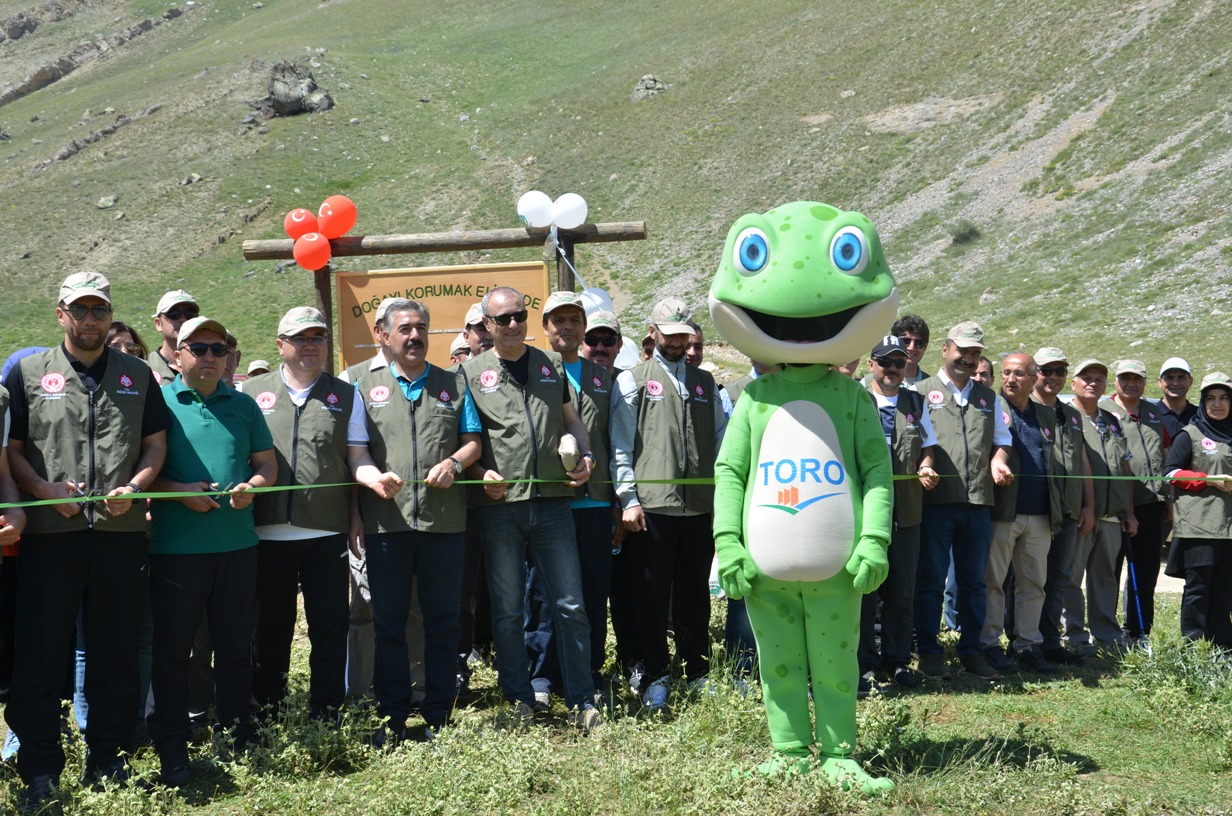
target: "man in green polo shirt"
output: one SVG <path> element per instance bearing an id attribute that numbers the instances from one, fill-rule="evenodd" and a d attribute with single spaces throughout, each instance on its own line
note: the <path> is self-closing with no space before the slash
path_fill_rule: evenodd
<path id="1" fill-rule="evenodd" d="M 172 416 L 166 464 L 155 485 L 155 490 L 198 494 L 151 504 L 151 606 L 154 623 L 152 686 L 156 707 L 146 721 L 161 762 L 163 783 L 178 787 L 190 782 L 187 751 L 188 725 L 188 659 L 197 627 L 204 611 L 209 623 L 215 654 L 215 685 L 218 720 L 224 727 L 234 726 L 237 748 L 251 740 L 250 707 L 252 688 L 251 638 L 255 619 L 258 539 L 253 518 L 251 488 L 273 485 L 278 469 L 272 437 L 256 401 L 220 382 L 227 356 L 226 329 L 217 321 L 202 316 L 183 323 L 175 356 L 181 374 L 161 389 Z"/>

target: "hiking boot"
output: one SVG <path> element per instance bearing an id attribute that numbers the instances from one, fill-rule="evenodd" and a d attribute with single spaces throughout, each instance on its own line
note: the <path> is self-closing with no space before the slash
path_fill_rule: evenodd
<path id="1" fill-rule="evenodd" d="M 920 678 L 906 666 L 899 666 L 892 671 L 892 678 L 895 685 L 905 688 L 917 688 L 920 684 Z"/>
<path id="2" fill-rule="evenodd" d="M 984 649 L 983 654 L 990 666 L 997 672 L 1006 672 L 1014 670 L 1016 666 L 1014 659 L 1008 656 L 1004 650 L 998 645 L 990 645 Z"/>
<path id="3" fill-rule="evenodd" d="M 1058 674 L 1058 668 L 1046 660 L 1041 650 L 1036 647 L 1030 647 L 1021 651 L 1018 656 L 1018 664 L 1023 670 L 1038 674 Z"/>
<path id="4" fill-rule="evenodd" d="M 163 767 L 160 773 L 159 779 L 159 783 L 165 787 L 178 789 L 186 787 L 191 781 L 191 772 L 189 766 L 186 764 L 172 767 Z"/>
<path id="5" fill-rule="evenodd" d="M 132 777 L 132 770 L 125 761 L 113 756 L 107 760 L 97 761 L 87 758 L 82 779 L 83 786 L 91 786 L 107 782 L 122 786 L 128 784 Z"/>
<path id="6" fill-rule="evenodd" d="M 1001 679 L 1001 675 L 989 662 L 983 653 L 972 654 L 960 656 L 960 661 L 966 671 L 982 679 L 992 681 Z"/>
<path id="7" fill-rule="evenodd" d="M 947 679 L 951 677 L 951 673 L 943 653 L 920 654 L 918 662 L 919 670 L 925 675 L 938 678 Z"/>
<path id="8" fill-rule="evenodd" d="M 1066 665 L 1073 666 L 1082 665 L 1085 661 L 1084 657 L 1080 654 L 1072 651 L 1062 646 L 1045 647 L 1041 650 L 1044 658 L 1055 665 Z"/>
<path id="9" fill-rule="evenodd" d="M 44 774 L 33 777 L 27 784 L 26 788 L 21 797 L 21 812 L 28 813 L 41 813 L 49 805 L 56 801 L 57 791 L 54 782 L 54 777 L 50 774 Z"/>

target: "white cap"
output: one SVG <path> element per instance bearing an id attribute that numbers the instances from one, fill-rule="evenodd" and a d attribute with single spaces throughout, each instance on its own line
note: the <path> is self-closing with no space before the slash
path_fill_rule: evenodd
<path id="1" fill-rule="evenodd" d="M 1172 369 L 1176 369 L 1181 370 L 1188 374 L 1192 375 L 1191 368 L 1187 361 L 1179 357 L 1170 357 L 1161 366 L 1159 377 L 1163 377 L 1165 372 Z"/>

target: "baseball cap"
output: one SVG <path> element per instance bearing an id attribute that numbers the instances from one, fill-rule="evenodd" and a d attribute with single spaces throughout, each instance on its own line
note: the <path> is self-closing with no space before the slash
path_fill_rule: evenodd
<path id="1" fill-rule="evenodd" d="M 1165 360 L 1161 367 L 1159 375 L 1161 377 L 1169 370 L 1176 369 L 1181 370 L 1188 374 L 1192 374 L 1190 366 L 1186 360 L 1182 358 L 1174 356 Z"/>
<path id="2" fill-rule="evenodd" d="M 1040 347 L 1033 356 L 1037 366 L 1060 362 L 1063 363 L 1069 363 L 1064 353 L 1061 349 L 1054 347 Z"/>
<path id="3" fill-rule="evenodd" d="M 311 307 L 296 307 L 289 310 L 280 321 L 277 332 L 279 336 L 293 336 L 312 328 L 319 328 L 328 331 L 328 327 L 321 312 Z"/>
<path id="4" fill-rule="evenodd" d="M 952 342 L 960 348 L 974 348 L 986 349 L 984 342 L 984 331 L 978 324 L 972 321 L 964 321 L 952 327 L 947 335 L 947 340 Z"/>
<path id="5" fill-rule="evenodd" d="M 179 289 L 166 292 L 160 299 L 155 312 L 151 317 L 158 317 L 178 304 L 185 303 L 189 303 L 195 305 L 199 305 L 197 300 L 185 290 Z"/>
<path id="6" fill-rule="evenodd" d="M 1081 361 L 1073 370 L 1075 376 L 1080 374 L 1088 368 L 1093 367 L 1098 367 L 1103 369 L 1106 375 L 1108 371 L 1108 366 L 1096 359 L 1092 358 Z"/>
<path id="7" fill-rule="evenodd" d="M 396 300 L 402 299 L 395 297 L 388 297 L 381 300 L 377 308 L 374 313 L 374 317 L 373 321 L 374 325 L 382 321 L 390 305 Z"/>
<path id="8" fill-rule="evenodd" d="M 484 318 L 481 301 L 469 306 L 464 319 L 464 325 L 468 328 L 474 325 L 483 323 Z"/>
<path id="9" fill-rule="evenodd" d="M 246 373 L 250 376 L 261 373 L 266 373 L 271 370 L 271 366 L 269 362 L 262 359 L 258 359 L 249 363 Z"/>
<path id="10" fill-rule="evenodd" d="M 871 355 L 874 358 L 878 358 L 883 357 L 889 354 L 898 353 L 906 356 L 907 352 L 903 347 L 898 337 L 894 335 L 887 335 L 882 338 L 872 350 Z"/>
<path id="11" fill-rule="evenodd" d="M 659 301 L 652 310 L 651 321 L 663 335 L 692 334 L 694 330 L 688 323 L 691 317 L 691 312 L 683 300 L 679 298 L 672 297 Z"/>
<path id="12" fill-rule="evenodd" d="M 196 331 L 207 330 L 215 331 L 225 338 L 229 333 L 219 321 L 203 316 L 199 316 L 184 322 L 178 331 L 177 344 L 184 344 Z"/>
<path id="13" fill-rule="evenodd" d="M 580 296 L 574 292 L 564 291 L 558 291 L 550 294 L 545 303 L 542 312 L 544 318 L 553 311 L 565 307 L 574 307 L 582 311 L 584 316 L 584 307 Z"/>
<path id="14" fill-rule="evenodd" d="M 450 355 L 452 355 L 461 349 L 469 349 L 469 343 L 462 333 L 458 333 L 450 345 Z"/>
<path id="15" fill-rule="evenodd" d="M 1201 382 L 1200 392 L 1204 392 L 1210 387 L 1221 386 L 1232 392 L 1232 377 L 1223 372 L 1215 371 L 1204 376 Z"/>
<path id="16" fill-rule="evenodd" d="M 1139 360 L 1131 359 L 1122 359 L 1113 362 L 1114 376 L 1119 376 L 1123 374 L 1131 374 L 1139 376 L 1145 379 L 1147 371 L 1145 363 Z"/>
<path id="17" fill-rule="evenodd" d="M 86 271 L 72 274 L 65 278 L 60 288 L 59 301 L 67 305 L 82 297 L 91 296 L 99 297 L 110 304 L 110 284 L 106 277 L 99 273 Z"/>
<path id="18" fill-rule="evenodd" d="M 605 310 L 600 310 L 592 313 L 588 319 L 586 331 L 588 332 L 595 329 L 602 328 L 606 328 L 612 331 L 617 335 L 621 335 L 621 331 L 619 323 L 616 316 L 613 312 Z"/>

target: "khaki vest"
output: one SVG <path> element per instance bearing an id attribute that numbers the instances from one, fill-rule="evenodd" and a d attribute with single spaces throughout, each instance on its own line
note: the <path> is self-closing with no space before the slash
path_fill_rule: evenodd
<path id="1" fill-rule="evenodd" d="M 1096 421 L 1081 413 L 1084 432 L 1084 441 L 1094 481 L 1095 513 L 1096 518 L 1119 518 L 1127 511 L 1131 494 L 1129 482 L 1124 480 L 1111 480 L 1100 477 L 1124 475 L 1122 466 L 1127 450 L 1126 440 L 1119 419 L 1108 411 L 1099 408 L 1098 416 L 1104 427 L 1102 434 Z"/>
<path id="2" fill-rule="evenodd" d="M 1055 474 L 1056 468 L 1053 462 L 1058 431 L 1056 411 L 1034 401 L 1029 403 L 1029 408 L 1033 408 L 1046 447 L 1044 453 L 1045 473 Z M 995 505 L 992 514 L 992 521 L 1013 521 L 1016 517 L 1016 504 L 1019 480 L 1015 478 L 1008 486 L 994 486 Z M 1049 505 L 1050 525 L 1054 529 L 1062 522 L 1062 500 L 1060 494 L 1061 487 L 1056 479 L 1048 478 L 1047 491 Z M 1012 406 L 1002 396 L 1002 404 L 1007 412 L 1007 418 L 1012 438 L 1017 441 L 1019 435 Z M 1021 455 L 1012 444 L 1009 450 L 1008 464 L 1014 475 L 1021 472 Z"/>
<path id="3" fill-rule="evenodd" d="M 169 383 L 177 376 L 177 372 L 172 369 L 159 353 L 159 349 L 155 349 L 149 353 L 146 360 L 157 381 L 160 386 Z"/>
<path id="4" fill-rule="evenodd" d="M 923 500 L 925 504 L 966 503 L 989 506 L 994 505 L 993 484 L 990 467 L 995 427 L 995 393 L 990 389 L 973 380 L 965 410 L 959 406 L 947 384 L 938 376 L 932 376 L 920 382 L 915 388 L 924 398 L 937 441 L 934 454 L 935 469 L 941 477 L 938 487 L 924 493 Z"/>
<path id="5" fill-rule="evenodd" d="M 1196 492 L 1177 490 L 1174 510 L 1173 533 L 1176 538 L 1232 539 L 1232 495 L 1207 485 L 1203 490 Z M 1223 474 L 1232 474 L 1232 451 L 1227 444 L 1208 439 L 1192 424 L 1181 431 L 1190 437 L 1192 449 L 1192 463 L 1189 469 L 1210 475 Z"/>
<path id="6" fill-rule="evenodd" d="M 573 498 L 575 490 L 567 485 L 568 477 L 558 454 L 559 440 L 565 432 L 562 409 L 562 395 L 568 383 L 558 355 L 528 346 L 529 379 L 525 389 L 509 377 L 494 350 L 485 351 L 465 363 L 462 370 L 483 426 L 483 448 L 480 461 L 484 468 L 494 470 L 509 479 L 541 478 L 547 482 L 510 484 L 502 501 L 491 500 L 481 489 L 471 490 L 471 505 L 478 507 L 538 498 Z"/>
<path id="7" fill-rule="evenodd" d="M 1084 448 L 1084 427 L 1081 414 L 1071 406 L 1058 400 L 1054 407 L 1045 406 L 1036 400 L 1037 404 L 1056 417 L 1056 432 L 1054 436 L 1050 470 L 1054 476 L 1083 476 L 1082 455 Z M 1083 480 L 1079 478 L 1059 478 L 1054 480 L 1062 518 L 1076 521 L 1082 509 Z"/>
<path id="8" fill-rule="evenodd" d="M 722 385 L 728 393 L 733 407 L 748 385 L 754 378 L 749 374 L 745 374 L 737 379 Z"/>
<path id="9" fill-rule="evenodd" d="M 162 399 L 161 393 L 149 393 L 150 370 L 144 361 L 129 355 L 107 351 L 106 373 L 92 395 L 86 390 L 60 345 L 21 360 L 29 419 L 28 435 L 22 452 L 34 471 L 49 482 L 72 480 L 84 483 L 93 493 L 106 493 L 131 481 L 141 454 L 141 428 L 147 399 Z M 135 505 L 123 515 L 111 519 L 100 502 L 87 503 L 84 513 L 65 519 L 48 506 L 27 508 L 28 533 L 54 533 L 92 529 L 120 532 L 140 532 L 146 528 L 145 513 Z"/>
<path id="10" fill-rule="evenodd" d="M 890 450 L 894 475 L 916 475 L 922 454 L 923 429 L 920 424 L 923 410 L 923 399 L 920 394 L 900 387 L 896 407 L 894 427 Z M 898 528 L 914 527 L 921 522 L 924 491 L 918 478 L 894 480 L 894 521 Z"/>
<path id="11" fill-rule="evenodd" d="M 1134 482 L 1132 492 L 1134 506 L 1164 501 L 1167 495 L 1165 481 L 1162 477 L 1165 455 L 1163 414 L 1159 408 L 1145 400 L 1140 400 L 1138 420 L 1134 420 L 1124 408 L 1111 399 L 1104 399 L 1099 403 L 1101 407 L 1117 416 L 1121 423 L 1131 457 L 1130 464 L 1135 476 L 1147 477 L 1142 481 Z"/>
<path id="12" fill-rule="evenodd" d="M 637 429 L 633 455 L 633 464 L 640 504 L 648 511 L 673 508 L 708 514 L 713 508 L 713 485 L 646 484 L 642 480 L 693 478 L 713 478 L 716 454 L 714 400 L 718 399 L 716 384 L 710 373 L 685 365 L 687 403 L 679 394 L 674 380 L 654 358 L 637 364 L 632 370 L 639 397 Z"/>
<path id="13" fill-rule="evenodd" d="M 580 393 L 574 393 L 574 406 L 587 430 L 592 452 L 595 458 L 591 480 L 577 490 L 577 498 L 590 498 L 597 501 L 612 502 L 616 496 L 609 480 L 610 444 L 609 421 L 612 387 L 612 378 L 606 369 L 586 359 L 581 357 Z"/>
<path id="14" fill-rule="evenodd" d="M 245 380 L 245 393 L 252 397 L 261 409 L 274 441 L 278 470 L 276 485 L 344 484 L 352 481 L 347 456 L 347 430 L 355 395 L 352 385 L 322 371 L 301 407 L 294 404 L 280 371 L 276 370 Z M 254 503 L 254 519 L 257 526 L 291 524 L 299 527 L 345 533 L 349 526 L 349 486 L 257 494 Z"/>
<path id="15" fill-rule="evenodd" d="M 466 492 L 461 484 L 445 489 L 431 488 L 421 482 L 434 466 L 456 453 L 461 444 L 458 431 L 464 383 L 459 375 L 431 365 L 422 392 L 414 403 L 407 401 L 397 380 L 387 367 L 363 374 L 356 385 L 367 416 L 370 453 L 379 470 L 396 472 L 407 482 L 392 500 L 382 499 L 366 487 L 359 488 L 360 509 L 366 533 L 397 532 L 411 530 L 440 533 L 456 533 L 465 530 Z"/>

